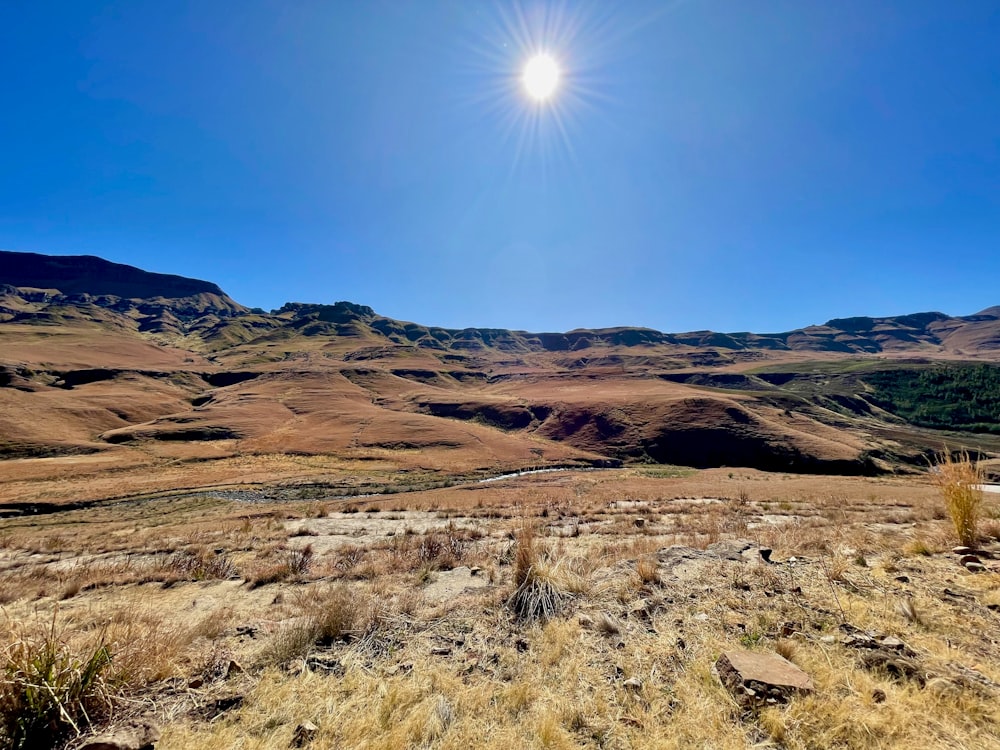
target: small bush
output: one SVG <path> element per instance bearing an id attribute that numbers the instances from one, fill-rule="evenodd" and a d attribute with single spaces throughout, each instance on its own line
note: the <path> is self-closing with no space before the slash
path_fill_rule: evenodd
<path id="1" fill-rule="evenodd" d="M 515 590 L 508 601 L 508 605 L 517 619 L 528 622 L 537 621 L 546 621 L 560 612 L 564 605 L 567 597 L 540 565 L 540 552 L 534 526 L 525 520 L 515 535 L 514 568 L 514 580 Z"/>
<path id="2" fill-rule="evenodd" d="M 50 748 L 110 714 L 113 693 L 105 677 L 112 662 L 111 651 L 102 638 L 93 646 L 76 652 L 60 639 L 53 619 L 52 627 L 40 637 L 19 638 L 6 647 L 2 657 L 2 681 L 0 685 L 0 738 L 2 746 L 23 750 Z"/>
<path id="3" fill-rule="evenodd" d="M 636 568 L 640 581 L 645 585 L 655 585 L 660 583 L 659 569 L 657 559 L 650 557 L 642 557 L 637 560 Z"/>
<path id="4" fill-rule="evenodd" d="M 281 664 L 296 658 L 305 658 L 315 646 L 329 646 L 338 641 L 359 637 L 374 627 L 376 623 L 372 616 L 373 600 L 342 584 L 322 589 L 302 593 L 296 603 L 302 608 L 302 616 L 282 627 L 264 648 L 257 660 L 262 664 Z"/>
<path id="5" fill-rule="evenodd" d="M 236 567 L 226 555 L 204 550 L 185 550 L 174 554 L 161 564 L 159 572 L 166 582 L 185 581 L 221 580 L 235 579 L 239 577 Z"/>
<path id="6" fill-rule="evenodd" d="M 943 497 L 959 543 L 966 546 L 974 546 L 978 541 L 978 524 L 983 497 L 983 493 L 979 486 L 984 482 L 983 472 L 978 463 L 973 461 L 967 452 L 962 452 L 955 456 L 946 451 L 938 455 L 936 462 L 932 469 L 932 475 Z"/>

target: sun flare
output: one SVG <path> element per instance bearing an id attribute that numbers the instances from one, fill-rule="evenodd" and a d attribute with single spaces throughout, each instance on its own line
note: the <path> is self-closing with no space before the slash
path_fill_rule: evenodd
<path id="1" fill-rule="evenodd" d="M 559 85 L 561 74 L 559 67 L 553 57 L 547 54 L 537 54 L 528 60 L 523 70 L 522 79 L 525 89 L 530 97 L 540 102 L 544 101 L 552 97 Z"/>

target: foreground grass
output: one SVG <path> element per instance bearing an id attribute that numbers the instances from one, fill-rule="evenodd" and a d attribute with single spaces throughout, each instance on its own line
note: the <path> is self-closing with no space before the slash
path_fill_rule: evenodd
<path id="1" fill-rule="evenodd" d="M 659 748 L 1000 747 L 1000 648 L 992 637 L 1000 604 L 1000 574 L 969 574 L 951 554 L 951 524 L 933 486 L 909 482 L 796 477 L 729 470 L 660 478 L 622 473 L 538 476 L 480 490 L 444 490 L 394 501 L 245 507 L 222 503 L 157 505 L 157 514 L 130 508 L 89 520 L 68 513 L 37 528 L 12 523 L 0 559 L 7 600 L 7 641 L 49 626 L 57 609 L 58 641 L 84 660 L 98 643 L 114 644 L 106 670 L 131 675 L 104 704 L 114 722 L 142 715 L 164 729 L 158 748 L 288 748 L 301 722 L 319 727 L 310 748 Z M 735 648 L 782 653 L 813 677 L 816 693 L 758 713 L 743 712 L 711 673 L 720 652 Z M 920 680 L 862 667 L 859 651 L 842 644 L 843 624 L 898 637 L 917 653 Z M 774 549 L 772 565 L 752 556 L 738 563 L 701 555 L 707 545 L 741 537 Z M 520 609 L 515 591 L 535 583 L 560 606 Z M 690 559 L 678 566 L 657 551 L 676 544 L 688 546 Z M 130 566 L 99 582 L 101 569 L 122 556 L 132 559 Z M 990 537 L 996 508 L 986 503 L 982 534 Z M 71 575 L 88 575 L 87 583 L 66 596 Z M 285 566 L 285 573 L 265 581 L 270 566 Z"/>

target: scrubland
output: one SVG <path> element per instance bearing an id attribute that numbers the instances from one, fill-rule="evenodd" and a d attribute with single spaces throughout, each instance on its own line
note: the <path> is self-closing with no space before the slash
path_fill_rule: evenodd
<path id="1" fill-rule="evenodd" d="M 975 535 L 983 570 L 972 572 L 953 551 L 959 540 L 940 491 L 928 477 L 849 478 L 767 473 L 742 469 L 691 470 L 662 467 L 557 472 L 427 490 L 424 476 L 381 496 L 338 497 L 316 478 L 348 482 L 344 468 L 313 467 L 298 492 L 276 491 L 255 473 L 253 491 L 183 491 L 0 520 L 0 592 L 5 670 L 0 706 L 8 744 L 45 748 L 56 731 L 69 743 L 92 729 L 145 718 L 163 730 L 156 748 L 661 748 L 1000 747 L 1000 586 L 999 495 L 985 495 Z M 781 654 L 812 676 L 816 689 L 785 704 L 750 710 L 736 701 L 711 672 L 718 655 L 733 648 Z M 848 638 L 857 630 L 900 639 L 907 657 L 874 665 Z"/>

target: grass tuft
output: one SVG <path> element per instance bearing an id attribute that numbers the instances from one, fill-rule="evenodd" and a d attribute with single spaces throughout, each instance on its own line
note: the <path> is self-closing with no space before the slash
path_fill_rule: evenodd
<path id="1" fill-rule="evenodd" d="M 30 750 L 53 747 L 108 716 L 112 705 L 113 692 L 107 676 L 112 662 L 111 650 L 102 637 L 93 645 L 75 650 L 61 640 L 54 616 L 50 627 L 38 637 L 20 636 L 8 645 L 2 655 L 0 694 L 0 745 L 18 750 Z"/>
<path id="2" fill-rule="evenodd" d="M 973 546 L 979 541 L 978 530 L 980 511 L 983 500 L 983 493 L 979 486 L 984 483 L 984 474 L 978 463 L 972 460 L 968 453 L 963 451 L 956 456 L 946 450 L 939 454 L 933 467 L 932 475 L 943 497 L 957 537 L 960 545 Z"/>

